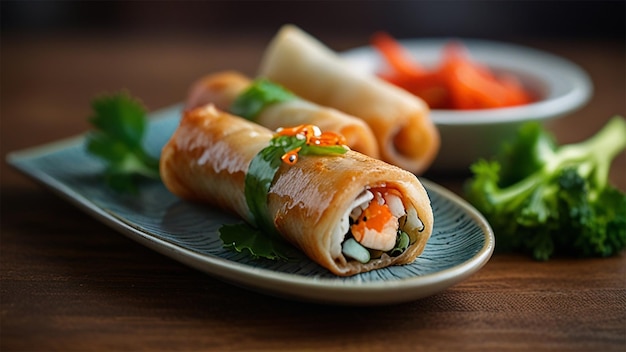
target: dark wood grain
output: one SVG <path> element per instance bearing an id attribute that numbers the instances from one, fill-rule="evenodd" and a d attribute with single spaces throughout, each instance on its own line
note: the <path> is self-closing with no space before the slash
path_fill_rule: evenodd
<path id="1" fill-rule="evenodd" d="M 366 308 L 328 306 L 290 301 L 263 295 L 226 284 L 149 250 L 106 227 L 2 163 L 1 176 L 0 351 L 227 350 L 493 350 L 616 351 L 626 349 L 626 259 L 624 254 L 605 259 L 574 260 L 560 257 L 544 264 L 520 255 L 496 254 L 481 271 L 466 281 L 434 296 L 401 305 Z M 252 74 L 269 37 L 261 36 L 236 36 L 172 37 L 70 34 L 50 36 L 2 35 L 1 146 L 3 160 L 7 152 L 53 141 L 87 131 L 88 101 L 97 93 L 125 88 L 141 98 L 153 110 L 181 101 L 193 79 L 214 70 L 235 68 Z M 595 95 L 587 107 L 549 125 L 562 142 L 573 142 L 592 135 L 613 114 L 625 114 L 626 83 L 624 45 L 611 42 L 551 42 L 525 43 L 566 57 L 584 67 L 594 79 Z M 626 191 L 626 157 L 623 153 L 614 164 L 610 181 Z M 433 180 L 459 193 L 465 175 L 435 175 Z M 337 50 L 363 44 L 364 38 L 338 38 L 330 44 Z"/>

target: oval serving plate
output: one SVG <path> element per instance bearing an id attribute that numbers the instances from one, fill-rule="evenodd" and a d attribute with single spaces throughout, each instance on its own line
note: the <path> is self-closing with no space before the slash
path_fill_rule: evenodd
<path id="1" fill-rule="evenodd" d="M 103 165 L 85 152 L 83 135 L 74 138 L 9 154 L 8 163 L 114 229 L 158 252 L 232 284 L 263 293 L 291 299 L 331 304 L 358 305 L 374 305 L 406 302 L 432 295 L 462 281 L 480 269 L 491 257 L 494 247 L 494 237 L 490 226 L 476 210 L 453 193 L 427 180 L 422 181 L 431 198 L 435 219 L 434 231 L 422 255 L 412 264 L 381 269 L 349 277 L 337 277 L 303 256 L 301 260 L 277 262 L 251 259 L 245 255 L 223 248 L 218 232 L 219 226 L 242 221 L 237 218 L 206 206 L 185 202 L 175 197 L 159 182 L 144 182 L 137 196 L 123 196 L 110 191 L 102 182 L 100 177 Z M 178 124 L 181 106 L 174 106 L 151 114 L 146 144 L 147 149 L 157 154 Z"/>

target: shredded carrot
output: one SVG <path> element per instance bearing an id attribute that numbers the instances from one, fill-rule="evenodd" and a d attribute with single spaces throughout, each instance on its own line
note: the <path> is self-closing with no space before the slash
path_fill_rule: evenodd
<path id="1" fill-rule="evenodd" d="M 298 126 L 279 129 L 276 133 L 277 135 L 288 136 L 297 136 L 299 135 L 306 139 L 306 145 L 324 146 L 346 145 L 346 140 L 344 136 L 340 134 L 328 131 L 321 132 L 318 127 L 311 125 L 300 125 Z"/>
<path id="2" fill-rule="evenodd" d="M 277 130 L 275 136 L 289 136 L 304 140 L 306 146 L 324 147 L 341 146 L 346 146 L 346 140 L 343 135 L 329 131 L 323 132 L 315 125 L 306 124 L 304 125 L 299 125 L 294 127 L 280 128 Z M 281 156 L 281 160 L 285 163 L 291 165 L 295 164 L 298 161 L 299 157 L 298 153 L 302 150 L 302 147 L 298 147 L 287 152 Z"/>
<path id="3" fill-rule="evenodd" d="M 276 133 L 277 135 L 288 136 L 295 136 L 300 135 L 306 139 L 308 145 L 310 140 L 316 133 L 316 126 L 312 125 L 298 125 L 298 126 L 283 128 L 278 129 Z"/>
<path id="4" fill-rule="evenodd" d="M 433 109 L 486 109 L 521 105 L 533 102 L 530 94 L 513 75 L 505 75 L 497 76 L 487 67 L 471 60 L 466 49 L 461 43 L 452 41 L 443 48 L 441 64 L 433 69 L 426 69 L 414 60 L 401 44 L 388 34 L 383 32 L 377 32 L 372 36 L 371 43 L 380 53 L 388 65 L 387 70 L 379 73 L 380 77 L 393 84 L 405 89 L 421 98 Z"/>

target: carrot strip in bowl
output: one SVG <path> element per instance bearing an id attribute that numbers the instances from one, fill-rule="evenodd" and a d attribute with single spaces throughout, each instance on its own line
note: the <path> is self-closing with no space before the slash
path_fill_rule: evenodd
<path id="1" fill-rule="evenodd" d="M 495 75 L 488 67 L 471 60 L 466 48 L 459 42 L 453 41 L 445 45 L 442 51 L 442 60 L 437 67 L 430 69 L 423 68 L 400 43 L 388 34 L 383 32 L 377 32 L 372 37 L 371 42 L 388 64 L 388 71 L 377 73 L 381 78 L 404 89 L 421 98 L 433 109 L 455 109 L 462 110 L 499 108 L 527 104 L 532 102 L 532 97 L 524 88 L 517 78 L 510 74 Z"/>
<path id="2" fill-rule="evenodd" d="M 407 77 L 418 78 L 424 74 L 424 71 L 419 64 L 412 59 L 404 47 L 392 37 L 388 34 L 384 32 L 375 32 L 371 39 L 372 45 L 378 49 L 392 69 L 394 73 Z"/>

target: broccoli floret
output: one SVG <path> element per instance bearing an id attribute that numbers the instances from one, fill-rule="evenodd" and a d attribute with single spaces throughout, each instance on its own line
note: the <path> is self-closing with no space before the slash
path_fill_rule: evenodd
<path id="1" fill-rule="evenodd" d="M 626 121 L 621 117 L 614 117 L 594 136 L 583 142 L 560 146 L 555 143 L 553 136 L 535 122 L 528 123 L 521 127 L 516 139 L 510 144 L 502 147 L 501 153 L 492 161 L 481 159 L 470 166 L 473 176 L 466 185 L 465 192 L 468 200 L 487 218 L 495 232 L 498 251 L 519 250 L 530 253 L 536 260 L 547 260 L 555 254 L 560 254 L 587 257 L 606 257 L 617 253 L 626 247 L 626 195 L 607 183 L 612 160 L 626 147 Z"/>

